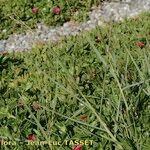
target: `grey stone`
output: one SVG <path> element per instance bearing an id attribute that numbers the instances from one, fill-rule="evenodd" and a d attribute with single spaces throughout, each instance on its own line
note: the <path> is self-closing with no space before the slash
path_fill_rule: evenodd
<path id="1" fill-rule="evenodd" d="M 6 40 L 1 40 L 0 43 L 0 51 L 5 51 Z"/>

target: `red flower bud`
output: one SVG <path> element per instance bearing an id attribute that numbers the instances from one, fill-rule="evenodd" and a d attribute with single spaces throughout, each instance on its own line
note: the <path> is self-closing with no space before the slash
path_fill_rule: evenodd
<path id="1" fill-rule="evenodd" d="M 37 7 L 33 7 L 32 9 L 32 13 L 35 14 L 39 13 L 39 8 Z"/>
<path id="2" fill-rule="evenodd" d="M 82 145 L 77 145 L 72 149 L 75 150 L 82 150 Z"/>
<path id="3" fill-rule="evenodd" d="M 34 134 L 30 134 L 27 136 L 27 140 L 34 141 L 36 140 L 36 136 Z"/>
<path id="4" fill-rule="evenodd" d="M 144 42 L 139 41 L 139 42 L 136 43 L 137 46 L 141 48 L 144 48 L 145 46 Z"/>
<path id="5" fill-rule="evenodd" d="M 87 121 L 88 117 L 87 115 L 81 115 L 80 118 L 81 121 Z"/>
<path id="6" fill-rule="evenodd" d="M 61 10 L 59 6 L 55 6 L 54 8 L 53 6 L 52 12 L 55 14 L 60 14 Z"/>

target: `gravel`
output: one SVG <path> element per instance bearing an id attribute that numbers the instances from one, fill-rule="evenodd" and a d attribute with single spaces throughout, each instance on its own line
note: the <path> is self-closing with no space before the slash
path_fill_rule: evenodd
<path id="1" fill-rule="evenodd" d="M 7 51 L 19 51 L 30 50 L 35 43 L 40 42 L 47 42 L 51 41 L 55 42 L 59 41 L 62 37 L 71 36 L 69 35 L 75 36 L 79 34 L 81 32 L 87 30 L 91 30 L 91 29 L 96 27 L 97 26 L 102 26 L 106 22 L 114 21 L 115 22 L 121 21 L 126 17 L 133 17 L 137 15 L 142 12 L 150 10 L 150 0 L 122 0 L 121 2 L 116 0 L 117 1 L 109 2 L 105 2 L 100 6 L 95 8 L 90 12 L 89 13 L 89 18 L 90 18 L 87 22 L 77 23 L 72 21 L 64 23 L 64 25 L 60 27 L 48 27 L 41 23 L 37 25 L 37 29 L 34 32 L 28 31 L 24 34 L 16 34 L 10 35 L 8 39 L 6 40 L 0 40 L 0 52 Z"/>
<path id="2" fill-rule="evenodd" d="M 6 40 L 1 40 L 0 43 L 0 51 L 1 51 L 5 50 L 6 42 Z"/>

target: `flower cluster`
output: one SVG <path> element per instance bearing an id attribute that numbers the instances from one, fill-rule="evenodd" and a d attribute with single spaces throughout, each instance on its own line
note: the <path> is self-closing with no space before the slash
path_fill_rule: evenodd
<path id="1" fill-rule="evenodd" d="M 58 6 L 56 6 L 52 8 L 52 13 L 56 15 L 60 14 L 61 12 L 61 8 Z M 32 10 L 33 15 L 34 14 L 38 14 L 40 11 L 41 10 L 37 7 L 33 7 Z"/>

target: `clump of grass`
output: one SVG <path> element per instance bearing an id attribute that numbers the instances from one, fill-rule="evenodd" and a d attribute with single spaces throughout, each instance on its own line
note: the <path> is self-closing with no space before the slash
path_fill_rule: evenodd
<path id="1" fill-rule="evenodd" d="M 150 40 L 149 29 L 150 23 L 148 22 L 150 14 L 146 13 L 134 19 L 129 19 L 121 23 L 117 23 L 109 25 L 104 28 L 97 28 L 88 33 L 83 34 L 78 37 L 70 37 L 56 45 L 51 44 L 40 47 L 35 47 L 30 52 L 11 53 L 5 56 L 1 56 L 1 60 L 0 89 L 1 93 L 0 98 L 1 104 L 0 108 L 1 130 L 1 138 L 6 138 L 10 140 L 20 140 L 24 142 L 28 136 L 34 134 L 37 140 L 50 140 L 61 141 L 61 147 L 52 145 L 38 146 L 32 146 L 31 149 L 44 149 L 44 148 L 68 150 L 75 145 L 64 145 L 62 141 L 75 139 L 88 140 L 93 140 L 93 145 L 83 145 L 85 150 L 104 149 L 125 149 L 130 150 L 139 149 L 148 149 L 149 143 L 149 122 L 150 76 Z M 21 145 L 17 144 L 16 148 L 28 148 L 27 144 Z M 144 47 L 139 47 L 136 42 L 144 42 Z"/>

